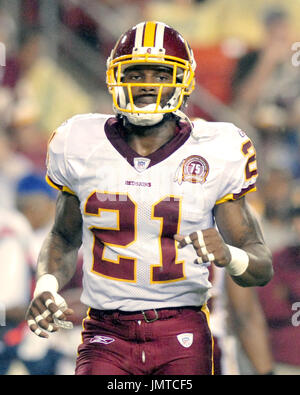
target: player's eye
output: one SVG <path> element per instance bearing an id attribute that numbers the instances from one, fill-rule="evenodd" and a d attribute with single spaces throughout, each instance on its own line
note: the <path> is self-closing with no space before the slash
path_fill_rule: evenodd
<path id="1" fill-rule="evenodd" d="M 136 81 L 140 79 L 141 79 L 141 75 L 139 74 L 135 74 L 131 73 L 133 74 L 129 74 L 125 76 L 125 80 L 128 81 Z"/>
<path id="2" fill-rule="evenodd" d="M 142 77 L 139 75 L 132 75 L 130 78 L 134 80 L 136 80 Z"/>
<path id="3" fill-rule="evenodd" d="M 165 81 L 170 81 L 172 79 L 171 75 L 170 75 L 166 73 L 162 73 L 164 74 L 160 74 L 156 77 L 160 82 Z"/>

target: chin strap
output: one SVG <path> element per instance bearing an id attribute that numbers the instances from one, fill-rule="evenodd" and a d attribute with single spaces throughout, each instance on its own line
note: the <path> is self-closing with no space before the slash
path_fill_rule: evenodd
<path id="1" fill-rule="evenodd" d="M 179 109 L 173 112 L 173 114 L 177 116 L 181 119 L 185 121 L 190 125 L 192 131 L 193 129 L 193 125 L 188 116 L 180 110 Z"/>
<path id="2" fill-rule="evenodd" d="M 122 115 L 127 117 L 128 121 L 132 124 L 136 125 L 137 126 L 151 126 L 156 124 L 162 121 L 164 114 L 164 113 L 147 114 L 143 113 L 128 113 L 122 112 Z M 143 110 L 148 111 L 154 111 L 157 105 L 153 103 L 143 107 Z M 137 111 L 140 109 L 134 105 L 134 110 Z M 132 107 L 128 103 L 127 107 L 128 109 Z M 161 108 L 159 105 L 158 109 L 161 110 Z"/>
<path id="3" fill-rule="evenodd" d="M 131 113 L 119 111 L 114 108 L 115 112 L 127 118 L 130 123 L 137 126 L 151 126 L 156 124 L 162 121 L 165 114 L 169 113 L 157 113 L 153 114 L 153 113 L 149 114 L 141 113 L 135 112 L 137 113 Z M 172 114 L 185 121 L 190 125 L 191 129 L 193 129 L 193 125 L 188 117 L 185 113 L 178 109 L 178 110 L 172 112 Z M 157 105 L 153 103 L 142 108 L 147 111 L 153 111 Z M 134 106 L 134 110 L 138 111 L 138 107 Z M 129 103 L 126 108 L 131 108 Z M 158 109 L 160 110 L 162 109 L 159 105 Z"/>

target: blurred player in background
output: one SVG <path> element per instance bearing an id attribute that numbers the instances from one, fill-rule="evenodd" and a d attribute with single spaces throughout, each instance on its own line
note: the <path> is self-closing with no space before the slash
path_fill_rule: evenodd
<path id="1" fill-rule="evenodd" d="M 72 279 L 62 291 L 62 295 L 75 312 L 71 319 L 75 327 L 69 332 L 61 331 L 51 338 L 51 341 L 45 342 L 35 336 L 29 331 L 25 336 L 22 344 L 19 348 L 18 353 L 21 358 L 30 369 L 30 374 L 71 374 L 74 370 L 74 349 L 80 340 L 81 324 L 86 312 L 86 307 L 80 303 L 80 297 L 82 290 L 82 254 L 79 253 L 76 272 Z M 55 209 L 55 203 L 57 192 L 46 183 L 44 176 L 36 172 L 31 172 L 19 180 L 16 190 L 17 194 L 16 204 L 18 209 L 28 220 L 32 229 L 32 234 L 27 246 L 30 253 L 32 265 L 31 270 L 35 274 L 38 255 L 43 241 L 52 228 Z"/>
<path id="2" fill-rule="evenodd" d="M 300 296 L 300 198 L 291 209 L 290 214 L 291 225 L 294 235 L 294 240 L 273 252 L 273 258 L 275 271 L 273 281 L 264 289 L 259 289 L 259 297 L 264 310 L 269 328 L 272 348 L 276 365 L 276 372 L 281 375 L 300 375 L 300 357 L 299 353 L 300 341 L 300 332 L 299 328 L 300 322 L 299 304 Z"/>
<path id="3" fill-rule="evenodd" d="M 211 290 L 211 298 L 209 301 L 209 306 L 211 314 L 210 326 L 215 340 L 215 374 L 228 375 L 251 374 L 269 375 L 274 374 L 274 366 L 273 357 L 270 344 L 269 333 L 264 314 L 257 295 L 256 289 L 252 287 L 244 288 L 239 286 L 227 275 L 225 271 L 218 270 L 213 264 L 210 271 L 211 276 L 210 280 L 213 286 Z"/>
<path id="4" fill-rule="evenodd" d="M 31 236 L 31 228 L 25 217 L 15 210 L 4 208 L 0 208 L 0 297 L 1 319 L 5 318 L 5 322 L 1 322 L 0 331 L 0 375 L 4 374 L 8 372 L 12 363 L 17 357 L 18 348 L 23 338 L 24 317 L 28 302 L 30 299 L 31 285 L 30 280 L 31 276 L 30 269 L 30 255 L 28 247 Z"/>
<path id="5" fill-rule="evenodd" d="M 244 196 L 255 189 L 257 170 L 254 146 L 245 133 L 232 124 L 197 121 L 192 124 L 182 111 L 194 87 L 195 62 L 192 51 L 183 37 L 171 27 L 159 22 L 143 22 L 129 30 L 119 39 L 107 63 L 107 85 L 112 96 L 115 115 L 89 114 L 76 116 L 61 125 L 52 136 L 49 146 L 47 179 L 50 184 L 61 191 L 57 201 L 55 224 L 44 242 L 38 261 L 38 279 L 33 299 L 27 311 L 28 326 L 39 337 L 47 337 L 61 326 L 67 328 L 72 311 L 58 293 L 74 274 L 78 250 L 83 243 L 84 266 L 82 302 L 90 307 L 84 323 L 83 342 L 79 347 L 76 374 L 213 374 L 213 343 L 208 324 L 208 311 L 206 305 L 210 287 L 207 266 L 212 263 L 227 270 L 237 284 L 244 286 L 263 286 L 272 278 L 272 265 L 270 253 L 264 242 L 258 223 L 249 210 Z"/>

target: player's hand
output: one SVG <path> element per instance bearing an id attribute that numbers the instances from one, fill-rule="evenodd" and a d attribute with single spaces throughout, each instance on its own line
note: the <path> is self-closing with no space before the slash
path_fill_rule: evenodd
<path id="1" fill-rule="evenodd" d="M 213 262 L 216 266 L 225 267 L 230 263 L 231 259 L 231 254 L 229 249 L 218 231 L 214 228 L 210 228 L 201 231 L 201 230 L 192 233 L 187 236 L 183 236 L 178 234 L 174 235 L 174 239 L 178 241 L 178 249 L 183 248 L 189 244 L 192 244 L 198 256 L 196 263 L 201 264 L 207 262 Z"/>
<path id="2" fill-rule="evenodd" d="M 71 322 L 67 320 L 70 315 L 74 313 L 72 309 L 68 308 L 66 302 L 60 295 L 56 294 L 55 296 L 49 292 L 43 292 L 32 300 L 26 313 L 25 318 L 30 329 L 34 333 L 39 337 L 48 338 L 50 333 L 58 331 L 59 327 L 63 327 L 70 330 L 73 326 Z"/>

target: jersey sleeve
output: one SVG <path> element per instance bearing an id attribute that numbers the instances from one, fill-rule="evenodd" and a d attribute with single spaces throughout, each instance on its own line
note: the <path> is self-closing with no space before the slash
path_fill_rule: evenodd
<path id="1" fill-rule="evenodd" d="M 256 190 L 256 182 L 258 174 L 256 156 L 256 152 L 253 143 L 247 135 L 239 129 L 235 127 L 231 132 L 229 142 L 231 143 L 223 146 L 227 147 L 227 157 L 222 176 L 218 197 L 216 204 L 224 203 L 229 200 L 236 200 L 248 193 Z"/>
<path id="2" fill-rule="evenodd" d="M 53 188 L 70 193 L 75 195 L 74 186 L 75 182 L 74 178 L 71 173 L 68 165 L 67 154 L 67 149 L 68 137 L 71 125 L 71 121 L 67 121 L 54 131 L 50 138 L 48 145 L 47 160 L 47 169 L 46 180 Z"/>

